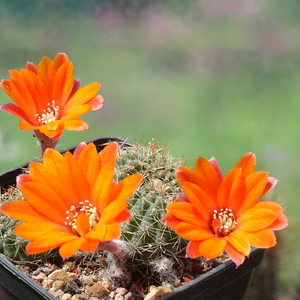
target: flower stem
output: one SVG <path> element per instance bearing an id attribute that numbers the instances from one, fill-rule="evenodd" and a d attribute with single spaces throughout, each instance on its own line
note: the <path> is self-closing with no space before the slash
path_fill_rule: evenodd
<path id="1" fill-rule="evenodd" d="M 47 148 L 51 148 L 55 149 L 56 146 L 59 139 L 52 139 L 47 136 L 39 131 L 38 130 L 34 130 L 34 135 L 38 140 L 41 147 L 41 155 L 43 156 L 44 153 Z"/>

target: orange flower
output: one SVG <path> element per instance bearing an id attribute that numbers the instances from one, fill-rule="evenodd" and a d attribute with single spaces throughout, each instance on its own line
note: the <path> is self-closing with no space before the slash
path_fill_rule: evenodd
<path id="1" fill-rule="evenodd" d="M 64 156 L 53 149 L 47 149 L 44 154 L 42 163 L 34 162 L 30 163 L 30 175 L 24 174 L 18 176 L 17 183 L 27 201 L 15 201 L 6 203 L 0 208 L 1 212 L 25 223 L 18 225 L 15 229 L 15 234 L 30 241 L 26 247 L 27 254 L 37 254 L 60 246 L 59 252 L 61 256 L 65 258 L 69 257 L 78 250 L 90 252 L 96 250 L 101 242 L 112 241 L 120 236 L 120 228 L 119 223 L 129 219 L 131 214 L 127 209 L 127 200 L 137 188 L 142 180 L 142 176 L 138 174 L 132 175 L 114 184 L 114 169 L 118 148 L 118 144 L 114 142 L 107 145 L 98 155 L 95 145 L 91 143 L 87 145 L 83 143 L 78 146 L 73 155 L 68 151 Z"/>
<path id="2" fill-rule="evenodd" d="M 80 83 L 78 79 L 74 79 L 74 68 L 72 64 L 65 53 L 60 53 L 52 60 L 47 57 L 43 57 L 37 67 L 33 63 L 28 62 L 25 69 L 9 71 L 11 78 L 10 80 L 1 80 L 0 85 L 2 88 L 12 99 L 17 104 L 9 103 L 1 105 L 0 109 L 17 116 L 21 118 L 19 124 L 20 130 L 34 130 L 38 138 L 42 135 L 54 140 L 58 140 L 62 135 L 63 129 L 80 131 L 88 129 L 88 125 L 78 117 L 92 110 L 100 109 L 104 103 L 103 99 L 100 95 L 96 95 L 101 85 L 95 82 L 87 85 L 79 89 Z"/>
<path id="3" fill-rule="evenodd" d="M 214 157 L 210 160 L 200 157 L 196 161 L 194 170 L 187 167 L 180 167 L 176 172 L 177 179 L 183 190 L 185 195 L 181 195 L 179 202 L 172 203 L 167 206 L 167 213 L 163 218 L 164 223 L 174 229 L 179 236 L 190 241 L 186 250 L 187 256 L 193 258 L 202 256 L 208 259 L 215 258 L 225 251 L 237 266 L 243 263 L 246 256 L 250 254 L 251 246 L 262 248 L 268 248 L 276 245 L 276 239 L 273 230 L 279 230 L 289 225 L 287 219 L 283 214 L 283 210 L 280 205 L 270 201 L 259 201 L 261 197 L 275 186 L 277 180 L 268 176 L 267 172 L 255 172 L 256 159 L 254 153 L 248 153 L 242 157 L 231 171 L 224 178 Z"/>

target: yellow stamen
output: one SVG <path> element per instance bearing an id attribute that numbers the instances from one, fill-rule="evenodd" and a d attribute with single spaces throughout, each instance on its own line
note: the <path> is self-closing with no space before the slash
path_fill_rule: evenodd
<path id="1" fill-rule="evenodd" d="M 42 111 L 44 112 L 40 114 L 36 114 L 37 120 L 40 126 L 42 126 L 46 124 L 46 123 L 53 122 L 56 120 L 57 120 L 59 112 L 59 106 L 55 105 L 55 101 L 53 99 L 51 103 L 48 103 L 48 107 Z"/>
<path id="2" fill-rule="evenodd" d="M 225 209 L 220 209 L 220 211 L 214 210 L 213 219 L 219 221 L 217 222 L 217 226 L 213 226 L 214 231 L 216 236 L 222 237 L 226 236 L 232 232 L 235 228 L 237 224 L 236 220 L 235 222 L 235 217 L 231 209 L 227 208 Z"/>
<path id="3" fill-rule="evenodd" d="M 78 234 L 77 229 L 77 218 L 80 212 L 82 212 L 88 216 L 89 216 L 89 228 L 90 230 L 94 228 L 99 221 L 100 217 L 97 211 L 96 207 L 93 206 L 89 201 L 90 200 L 86 200 L 78 203 L 80 204 L 76 206 L 72 205 L 68 211 L 66 211 L 66 218 L 65 225 L 70 225 L 74 234 Z"/>

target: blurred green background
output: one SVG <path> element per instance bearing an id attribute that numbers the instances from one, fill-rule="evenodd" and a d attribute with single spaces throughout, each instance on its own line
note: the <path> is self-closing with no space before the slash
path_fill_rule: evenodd
<path id="1" fill-rule="evenodd" d="M 299 249 L 300 179 L 299 163 L 300 139 L 298 135 L 300 108 L 300 39 L 300 1 L 259 0 L 212 0 L 208 1 L 110 0 L 14 0 L 1 0 L 0 5 L 0 78 L 9 79 L 8 70 L 24 68 L 27 60 L 37 64 L 42 56 L 54 57 L 58 52 L 66 52 L 75 66 L 75 77 L 81 78 L 82 86 L 95 81 L 102 83 L 100 92 L 106 103 L 102 109 L 83 116 L 90 126 L 89 130 L 84 132 L 65 132 L 59 143 L 59 150 L 99 136 L 117 136 L 146 143 L 157 137 L 161 146 L 168 144 L 174 156 L 185 156 L 191 166 L 197 156 L 216 157 L 225 173 L 232 167 L 241 155 L 251 151 L 257 155 L 258 169 L 269 171 L 270 176 L 278 178 L 279 182 L 271 196 L 285 208 L 291 225 L 281 233 L 278 291 L 280 299 L 292 299 L 299 289 L 300 271 Z M 0 111 L 0 172 L 38 157 L 40 150 L 31 132 L 21 132 L 18 128 L 18 118 Z M 12 101 L 5 93 L 0 92 L 0 104 Z"/>

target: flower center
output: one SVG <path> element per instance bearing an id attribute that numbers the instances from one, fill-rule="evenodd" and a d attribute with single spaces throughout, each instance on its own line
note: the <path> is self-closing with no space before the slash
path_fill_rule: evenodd
<path id="1" fill-rule="evenodd" d="M 40 114 L 36 114 L 37 120 L 40 126 L 42 126 L 46 124 L 47 123 L 57 120 L 59 111 L 59 106 L 55 105 L 55 100 L 51 100 L 53 101 L 50 103 L 48 103 L 47 108 L 43 110 L 44 111 Z"/>
<path id="2" fill-rule="evenodd" d="M 212 225 L 216 236 L 222 237 L 226 236 L 232 232 L 235 228 L 237 224 L 236 220 L 235 222 L 235 217 L 231 209 L 227 208 L 226 209 L 214 210 Z"/>
<path id="3" fill-rule="evenodd" d="M 78 234 L 77 225 L 77 219 L 80 213 L 84 213 L 87 217 L 88 215 L 89 230 L 93 229 L 98 222 L 99 222 L 100 218 L 99 214 L 97 213 L 97 209 L 88 201 L 90 200 L 86 200 L 78 203 L 80 204 L 76 206 L 72 205 L 68 211 L 66 211 L 67 216 L 66 217 L 65 225 L 70 225 L 74 234 Z"/>

